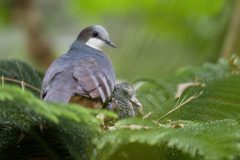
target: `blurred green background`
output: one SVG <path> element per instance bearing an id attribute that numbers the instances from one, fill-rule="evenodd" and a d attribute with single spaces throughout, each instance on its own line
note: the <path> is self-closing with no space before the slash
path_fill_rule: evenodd
<path id="1" fill-rule="evenodd" d="M 205 62 L 215 62 L 221 57 L 228 57 L 233 53 L 238 54 L 240 48 L 238 44 L 240 41 L 240 0 L 142 0 L 120 0 L 116 1 L 110 0 L 0 0 L 0 59 L 15 58 L 25 60 L 44 72 L 54 58 L 66 52 L 71 44 L 76 38 L 79 32 L 83 27 L 94 24 L 100 24 L 107 28 L 110 34 L 112 41 L 117 45 L 117 49 L 107 48 L 104 49 L 111 58 L 115 67 L 117 78 L 122 79 L 132 80 L 139 76 L 156 77 L 171 74 L 179 68 L 188 65 L 200 65 Z"/>

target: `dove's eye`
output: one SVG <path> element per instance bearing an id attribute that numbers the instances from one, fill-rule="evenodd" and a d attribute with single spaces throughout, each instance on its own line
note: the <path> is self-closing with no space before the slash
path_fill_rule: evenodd
<path id="1" fill-rule="evenodd" d="M 98 37 L 99 33 L 98 35 L 98 32 L 93 32 L 92 37 L 96 37 L 94 38 Z"/>

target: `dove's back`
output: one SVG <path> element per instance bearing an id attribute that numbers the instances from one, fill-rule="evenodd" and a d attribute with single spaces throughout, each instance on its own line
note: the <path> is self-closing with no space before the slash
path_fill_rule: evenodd
<path id="1" fill-rule="evenodd" d="M 78 95 L 94 99 L 98 99 L 104 102 L 110 97 L 114 88 L 115 82 L 115 75 L 111 61 L 108 58 L 103 52 L 90 47 L 77 41 L 75 41 L 68 52 L 54 61 L 49 68 L 46 73 L 43 81 L 42 88 L 42 99 L 48 101 L 55 102 L 68 103 L 70 99 L 73 95 Z"/>

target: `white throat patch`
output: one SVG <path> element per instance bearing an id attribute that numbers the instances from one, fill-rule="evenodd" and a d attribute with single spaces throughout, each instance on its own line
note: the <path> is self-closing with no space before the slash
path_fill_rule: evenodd
<path id="1" fill-rule="evenodd" d="M 87 45 L 98 50 L 101 50 L 101 47 L 105 45 L 104 41 L 101 40 L 96 38 L 91 38 L 86 42 L 86 46 Z"/>

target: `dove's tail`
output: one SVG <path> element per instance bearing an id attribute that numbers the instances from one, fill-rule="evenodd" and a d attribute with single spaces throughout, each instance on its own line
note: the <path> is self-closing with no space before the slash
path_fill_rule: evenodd
<path id="1" fill-rule="evenodd" d="M 51 102 L 62 103 L 67 104 L 70 100 L 72 96 L 73 95 L 69 92 L 64 91 L 56 89 L 52 89 L 46 93 L 42 95 L 42 99 L 45 101 Z"/>

